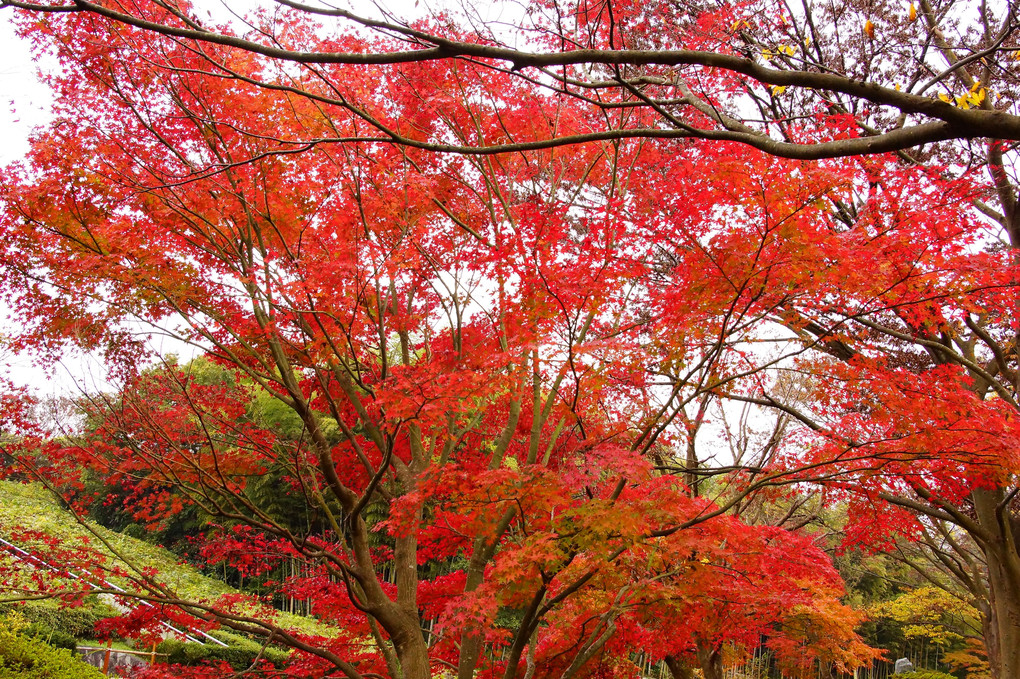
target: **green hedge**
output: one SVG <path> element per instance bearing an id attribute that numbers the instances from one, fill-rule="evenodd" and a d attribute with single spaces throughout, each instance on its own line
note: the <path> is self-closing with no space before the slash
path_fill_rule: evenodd
<path id="1" fill-rule="evenodd" d="M 50 628 L 37 622 L 29 625 L 19 632 L 21 635 L 41 640 L 51 646 L 66 649 L 73 652 L 77 650 L 77 639 L 73 636 L 64 632 Z"/>
<path id="2" fill-rule="evenodd" d="M 28 623 L 37 625 L 44 629 L 81 639 L 94 638 L 94 625 L 100 620 L 118 614 L 113 608 L 100 602 L 92 602 L 76 608 L 62 607 L 56 602 L 51 600 L 25 602 L 18 604 L 0 604 L 0 618 L 15 611 Z"/>
<path id="3" fill-rule="evenodd" d="M 57 649 L 40 640 L 17 634 L 5 627 L 0 626 L 0 679 L 105 679 L 102 673 L 76 656 L 73 652 L 66 649 Z"/>
<path id="4" fill-rule="evenodd" d="M 261 654 L 261 658 L 277 667 L 282 667 L 287 663 L 289 656 L 288 652 L 272 647 L 263 650 L 261 644 L 245 639 L 233 640 L 231 646 L 223 647 L 211 643 L 205 644 L 170 639 L 159 643 L 156 652 L 166 654 L 167 663 L 191 666 L 206 662 L 225 661 L 236 670 L 242 670 L 250 667 Z"/>

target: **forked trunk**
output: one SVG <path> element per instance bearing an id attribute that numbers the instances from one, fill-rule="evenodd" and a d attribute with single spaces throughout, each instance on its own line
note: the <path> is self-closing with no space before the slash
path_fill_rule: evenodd
<path id="1" fill-rule="evenodd" d="M 723 679 L 722 657 L 719 648 L 715 646 L 710 646 L 699 643 L 697 650 L 697 655 L 704 679 Z"/>
<path id="2" fill-rule="evenodd" d="M 674 656 L 668 655 L 663 659 L 670 672 L 672 679 L 694 679 L 694 670 L 687 664 Z"/>

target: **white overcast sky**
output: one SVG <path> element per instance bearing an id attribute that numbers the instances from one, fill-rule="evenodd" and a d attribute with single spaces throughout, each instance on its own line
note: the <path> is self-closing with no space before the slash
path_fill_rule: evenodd
<path id="1" fill-rule="evenodd" d="M 36 78 L 37 64 L 33 61 L 28 44 L 16 37 L 11 19 L 13 12 L 4 8 L 0 13 L 0 108 L 0 164 L 4 165 L 23 156 L 28 150 L 28 136 L 32 127 L 45 122 L 52 98 L 47 90 Z"/>
<path id="2" fill-rule="evenodd" d="M 34 61 L 28 44 L 16 36 L 12 22 L 13 11 L 4 8 L 0 13 L 0 110 L 0 168 L 23 157 L 29 149 L 28 140 L 31 130 L 47 121 L 52 100 L 49 91 L 36 77 L 38 66 Z M 0 354 L 0 364 L 17 384 L 31 387 L 38 392 L 44 394 L 65 390 L 72 385 L 64 370 L 46 371 L 32 365 L 31 357 L 10 355 L 6 353 Z M 0 306 L 0 334 L 6 334 L 11 322 L 5 309 Z"/>

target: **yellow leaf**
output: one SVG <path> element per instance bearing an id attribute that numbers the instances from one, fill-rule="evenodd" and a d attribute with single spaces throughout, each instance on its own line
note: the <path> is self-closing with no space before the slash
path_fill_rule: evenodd
<path id="1" fill-rule="evenodd" d="M 785 90 L 787 86 L 773 86 L 772 91 L 773 95 L 778 95 L 782 94 Z"/>
<path id="2" fill-rule="evenodd" d="M 912 22 L 917 19 L 917 12 L 916 8 L 912 2 L 909 7 L 909 21 Z"/>
<path id="3" fill-rule="evenodd" d="M 868 37 L 873 40 L 875 39 L 875 26 L 870 19 L 865 21 L 864 30 Z"/>
<path id="4" fill-rule="evenodd" d="M 942 101 L 946 103 L 952 103 L 952 101 L 951 97 L 944 93 L 939 93 L 938 98 Z"/>

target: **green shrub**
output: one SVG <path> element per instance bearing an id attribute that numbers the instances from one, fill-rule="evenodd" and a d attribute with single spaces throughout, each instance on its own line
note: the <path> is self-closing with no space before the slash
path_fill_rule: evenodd
<path id="1" fill-rule="evenodd" d="M 205 645 L 192 642 L 185 642 L 174 639 L 162 641 L 157 647 L 157 653 L 162 653 L 167 655 L 165 661 L 170 664 L 191 665 L 197 664 L 209 658 L 209 653 Z"/>
<path id="2" fill-rule="evenodd" d="M 16 633 L 4 626 L 0 626 L 0 679 L 104 679 L 103 674 L 77 657 L 74 653 L 66 649 L 57 649 L 39 639 L 31 638 Z"/>
<path id="3" fill-rule="evenodd" d="M 57 648 L 63 648 L 74 652 L 77 648 L 77 641 L 75 637 L 59 630 L 54 630 L 43 624 L 39 623 L 33 623 L 21 630 L 21 635 L 39 639 L 48 644 Z"/>
<path id="4" fill-rule="evenodd" d="M 289 657 L 289 653 L 278 648 L 266 648 L 263 652 L 261 644 L 251 648 L 243 648 L 235 646 L 223 647 L 212 647 L 216 649 L 210 653 L 210 659 L 222 660 L 228 662 L 235 670 L 242 670 L 252 665 L 261 652 L 261 659 L 269 662 L 278 667 L 285 665 Z"/>
<path id="5" fill-rule="evenodd" d="M 58 602 L 51 600 L 33 601 L 17 604 L 0 604 L 0 617 L 16 610 L 29 623 L 33 623 L 52 631 L 62 633 L 80 639 L 93 638 L 95 622 L 118 614 L 113 608 L 101 602 L 96 601 L 88 602 L 82 606 L 73 608 L 60 606 Z"/>
<path id="6" fill-rule="evenodd" d="M 139 540 L 146 540 L 151 534 L 142 526 L 136 523 L 127 524 L 120 532 L 124 535 Z"/>
<path id="7" fill-rule="evenodd" d="M 183 664 L 183 658 L 182 651 L 184 643 L 176 639 L 166 639 L 159 643 L 156 648 L 157 654 L 165 654 L 161 661 L 170 664 Z"/>
<path id="8" fill-rule="evenodd" d="M 157 648 L 158 653 L 166 654 L 165 662 L 190 666 L 206 662 L 225 661 L 237 670 L 245 669 L 252 665 L 261 652 L 261 658 L 279 667 L 285 664 L 289 657 L 289 652 L 276 648 L 268 648 L 263 651 L 262 644 L 231 634 L 231 645 L 223 647 L 209 643 L 205 644 L 175 640 L 164 640 Z"/>
<path id="9" fill-rule="evenodd" d="M 190 642 L 184 644 L 182 649 L 185 660 L 182 664 L 191 665 L 197 664 L 210 658 L 209 650 L 207 646 L 196 643 Z"/>

